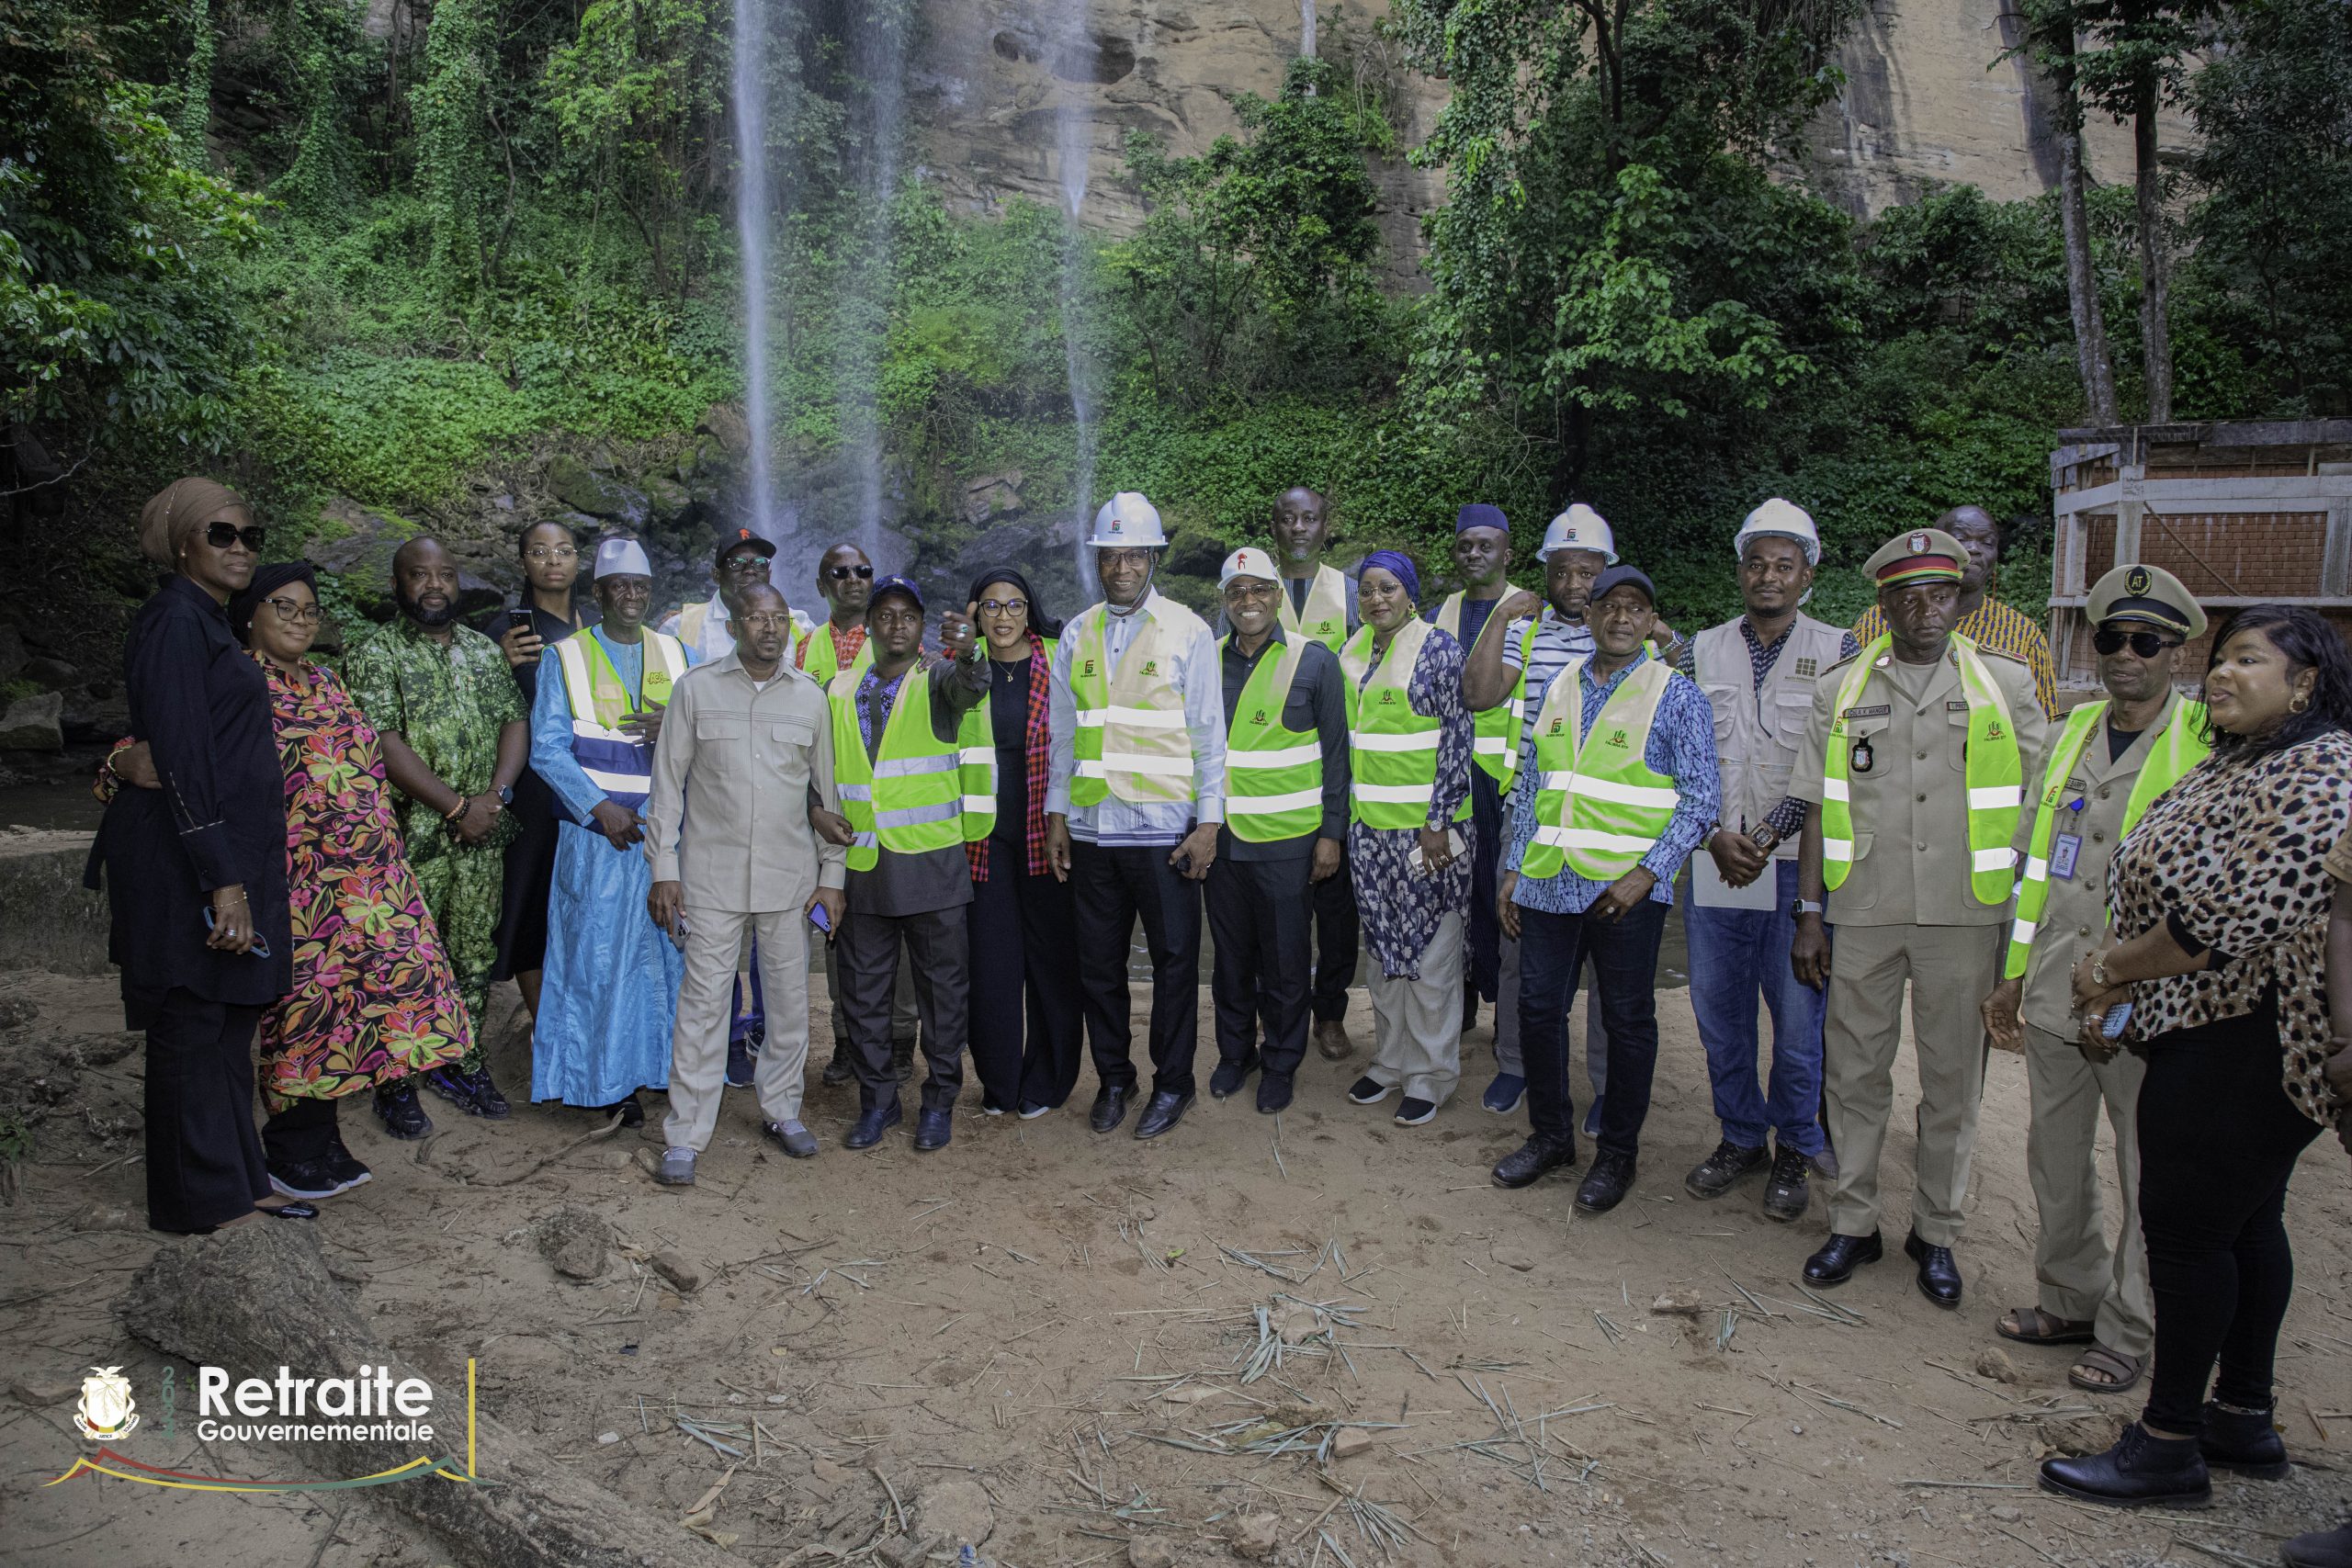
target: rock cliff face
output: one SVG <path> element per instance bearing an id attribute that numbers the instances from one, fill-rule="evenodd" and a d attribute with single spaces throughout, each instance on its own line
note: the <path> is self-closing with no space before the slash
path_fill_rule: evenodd
<path id="1" fill-rule="evenodd" d="M 1086 220 L 1119 233 L 1134 228 L 1141 210 L 1122 173 L 1125 134 L 1139 129 L 1185 155 L 1239 128 L 1233 102 L 1241 92 L 1272 96 L 1302 40 L 1297 0 L 927 0 L 910 97 L 925 171 L 959 206 L 982 211 L 1017 196 L 1059 206 L 1066 186 L 1057 131 L 1062 113 L 1081 113 L 1087 161 Z M 2010 43 L 2002 0 L 1878 0 L 1840 52 L 1847 85 L 1812 127 L 1813 179 L 1827 197 L 1861 215 L 1915 197 L 1935 183 L 1975 185 L 2000 200 L 2037 196 L 2058 174 L 2047 106 L 2024 62 L 2000 58 Z M 1405 71 L 1374 31 L 1389 8 L 1386 0 L 1324 0 L 1317 32 L 1328 54 L 1336 37 L 1360 68 L 1387 73 L 1407 144 L 1420 140 L 1444 101 L 1445 84 Z M 1417 218 L 1442 197 L 1442 179 L 1397 162 L 1375 169 L 1386 200 L 1391 253 L 1403 259 L 1418 251 Z M 2089 128 L 2092 169 L 2103 181 L 2130 177 L 2128 130 L 2098 121 Z M 2184 145 L 2186 128 L 2172 125 L 2165 141 Z"/>

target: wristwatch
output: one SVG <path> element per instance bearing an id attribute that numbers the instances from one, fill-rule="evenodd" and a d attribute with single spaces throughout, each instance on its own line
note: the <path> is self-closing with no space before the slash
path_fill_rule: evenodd
<path id="1" fill-rule="evenodd" d="M 1825 902 L 1799 897 L 1792 900 L 1790 910 L 1791 916 L 1800 916 L 1807 914 L 1820 915 L 1826 912 Z"/>

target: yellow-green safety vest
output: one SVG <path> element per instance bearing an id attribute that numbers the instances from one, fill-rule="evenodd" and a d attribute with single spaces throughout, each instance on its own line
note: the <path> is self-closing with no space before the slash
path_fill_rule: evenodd
<path id="1" fill-rule="evenodd" d="M 1955 633 L 1951 639 L 1969 716 L 1965 750 L 1966 831 L 1971 855 L 1971 891 L 1977 903 L 1991 907 L 2007 904 L 2012 893 L 2015 858 L 2012 842 L 2022 803 L 2023 761 L 2008 706 L 1972 639 Z M 1838 689 L 1824 763 L 1822 818 L 1825 887 L 1835 891 L 1849 874 L 1855 856 L 1855 832 L 1851 818 L 1847 714 L 1855 705 L 1877 663 L 1892 646 L 1891 635 L 1882 634 L 1860 651 Z"/>
<path id="2" fill-rule="evenodd" d="M 854 834 L 847 859 L 849 870 L 870 871 L 878 862 L 877 845 L 901 854 L 919 854 L 956 846 L 965 841 L 961 748 L 957 741 L 940 741 L 933 729 L 927 671 L 919 664 L 906 673 L 874 756 L 869 760 L 860 729 L 854 697 L 866 671 L 854 668 L 837 675 L 828 689 L 834 744 L 836 789 Z"/>
<path id="3" fill-rule="evenodd" d="M 628 717 L 644 711 L 629 693 L 593 629 L 581 629 L 554 645 L 572 716 L 572 752 L 586 776 L 611 799 L 633 810 L 641 807 L 650 794 L 651 748 L 620 727 Z M 676 638 L 648 629 L 643 632 L 644 660 L 640 686 L 643 704 L 665 706 L 687 666 L 683 646 Z"/>
<path id="4" fill-rule="evenodd" d="M 684 643 L 699 649 L 711 607 L 709 601 L 697 601 L 682 607 L 679 613 L 676 635 Z M 786 629 L 786 635 L 781 662 L 789 666 L 795 662 L 797 647 L 807 637 L 797 620 L 788 619 Z M 729 624 L 730 640 L 740 643 L 741 638 L 733 637 L 731 616 Z M 828 676 L 820 680 L 820 685 L 831 680 Z"/>
<path id="5" fill-rule="evenodd" d="M 1364 677 L 1372 663 L 1375 630 L 1367 624 L 1350 639 L 1339 654 L 1346 681 L 1351 743 L 1351 818 L 1376 830 L 1424 828 L 1433 801 L 1442 721 L 1418 714 L 1409 702 L 1409 682 L 1424 643 L 1434 627 L 1417 616 L 1398 630 L 1368 682 Z M 1453 820 L 1467 819 L 1471 806 L 1466 792 Z"/>
<path id="6" fill-rule="evenodd" d="M 815 631 L 808 636 L 805 671 L 820 684 L 829 687 L 841 671 L 829 622 L 820 622 Z M 860 644 L 849 668 L 851 673 L 861 674 L 873 664 L 873 642 L 870 633 Z"/>
<path id="7" fill-rule="evenodd" d="M 1297 838 L 1316 831 L 1321 822 L 1323 767 L 1317 733 L 1289 728 L 1282 722 L 1284 707 L 1309 638 L 1287 637 L 1279 647 L 1263 650 L 1238 696 L 1228 729 L 1227 758 L 1227 825 L 1238 840 L 1259 844 Z M 1230 637 L 1219 643 L 1221 653 Z"/>
<path id="8" fill-rule="evenodd" d="M 2067 779 L 2111 705 L 2106 698 L 2080 705 L 2069 713 L 2045 772 L 2023 874 L 2018 886 L 2018 904 L 2005 964 L 2005 978 L 2020 978 L 2027 971 L 2030 947 L 2050 894 L 2049 853 L 2054 834 L 2056 816 L 2064 802 Z M 2151 805 L 2208 756 L 2211 747 L 2204 737 L 2205 705 L 2184 699 L 2177 704 L 2134 782 L 2126 802 L 2118 848 Z"/>
<path id="9" fill-rule="evenodd" d="M 1303 612 L 1293 608 L 1287 578 L 1277 584 L 1280 621 L 1288 637 L 1304 637 L 1321 642 L 1336 654 L 1349 637 L 1345 575 L 1328 564 L 1319 565 L 1308 592 Z"/>
<path id="10" fill-rule="evenodd" d="M 967 714 L 959 729 L 959 772 L 962 790 L 964 836 L 967 841 L 979 841 L 991 832 L 996 818 L 997 766 L 991 708 L 992 696 L 983 696 L 982 701 Z M 1056 648 L 1056 639 L 1038 638 L 1041 647 L 1032 656 L 1043 659 L 1050 669 Z"/>
<path id="11" fill-rule="evenodd" d="M 1075 642 L 1069 680 L 1077 722 L 1070 800 L 1075 807 L 1092 807 L 1113 796 L 1131 804 L 1179 804 L 1193 799 L 1194 760 L 1182 697 L 1170 675 L 1175 653 L 1206 626 L 1191 611 L 1162 597 L 1137 613 L 1148 619 L 1123 653 L 1115 678 L 1109 672 L 1105 630 L 1106 607 L 1098 604 L 1080 615 L 1075 630 L 1064 630 Z"/>
<path id="12" fill-rule="evenodd" d="M 1536 622 L 1532 618 L 1522 637 L 1521 676 L 1507 702 L 1474 715 L 1474 761 L 1501 789 L 1507 789 L 1516 771 L 1524 716 L 1525 663 L 1531 653 Z M 1463 639 L 1461 627 L 1465 592 L 1457 591 L 1442 602 L 1433 623 L 1463 644 L 1466 659 L 1471 646 Z"/>
<path id="13" fill-rule="evenodd" d="M 1646 764 L 1646 748 L 1659 704 L 1674 675 L 1668 665 L 1648 658 L 1620 680 L 1586 733 L 1582 722 L 1582 672 L 1590 656 L 1570 663 L 1555 678 L 1537 716 L 1534 740 L 1535 830 L 1522 859 L 1521 875 L 1534 881 L 1557 875 L 1564 864 L 1587 880 L 1611 882 L 1633 869 L 1662 837 L 1680 799 L 1675 778 L 1656 773 Z"/>

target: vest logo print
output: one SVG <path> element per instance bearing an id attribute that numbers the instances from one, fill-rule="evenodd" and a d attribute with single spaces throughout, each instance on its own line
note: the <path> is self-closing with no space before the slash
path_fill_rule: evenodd
<path id="1" fill-rule="evenodd" d="M 1989 740 L 1997 740 L 2005 738 L 2005 732 L 1997 719 L 1989 720 L 1984 737 Z"/>
<path id="2" fill-rule="evenodd" d="M 1551 722 L 1547 734 L 1555 735 L 1562 733 L 1564 720 L 1556 716 Z"/>
<path id="3" fill-rule="evenodd" d="M 1159 672 L 1157 660 L 1147 660 L 1142 668 L 1142 674 L 1147 677 L 1156 676 Z"/>
<path id="4" fill-rule="evenodd" d="M 1382 705 L 1391 705 L 1395 701 L 1395 693 L 1393 689 L 1385 689 L 1380 700 Z"/>
<path id="5" fill-rule="evenodd" d="M 1268 716 L 1266 711 L 1261 707 L 1254 711 L 1250 721 L 1254 726 L 1262 726 L 1268 722 Z"/>
<path id="6" fill-rule="evenodd" d="M 1793 674 L 1800 678 L 1815 677 L 1818 673 L 1818 660 L 1811 656 L 1804 656 L 1795 660 L 1793 666 Z"/>
<path id="7" fill-rule="evenodd" d="M 1095 660 L 1089 658 L 1083 660 L 1083 675 L 1090 677 L 1095 675 L 1097 668 Z"/>
<path id="8" fill-rule="evenodd" d="M 1628 744 L 1625 729 L 1614 728 L 1605 743 L 1610 746 L 1621 749 L 1626 748 Z"/>

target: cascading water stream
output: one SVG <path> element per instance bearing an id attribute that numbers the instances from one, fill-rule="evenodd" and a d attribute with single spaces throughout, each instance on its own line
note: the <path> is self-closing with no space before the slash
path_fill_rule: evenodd
<path id="1" fill-rule="evenodd" d="M 892 210 L 897 192 L 903 141 L 904 85 L 910 7 L 903 0 L 876 0 L 852 10 L 852 59 L 867 90 L 862 117 L 864 147 L 858 190 L 868 225 L 852 306 L 857 316 L 848 339 L 838 399 L 854 457 L 859 545 L 874 561 L 884 562 L 886 472 L 883 430 L 878 403 L 878 384 L 888 333 L 888 294 L 894 276 Z M 884 570 L 895 570 L 903 563 L 892 561 Z"/>
<path id="2" fill-rule="evenodd" d="M 772 216 L 767 159 L 764 91 L 765 34 L 762 0 L 735 0 L 732 93 L 739 160 L 737 207 L 744 320 L 745 414 L 750 433 L 748 512 L 753 532 L 775 541 L 775 494 L 772 470 L 768 344 L 769 280 L 768 266 Z"/>

